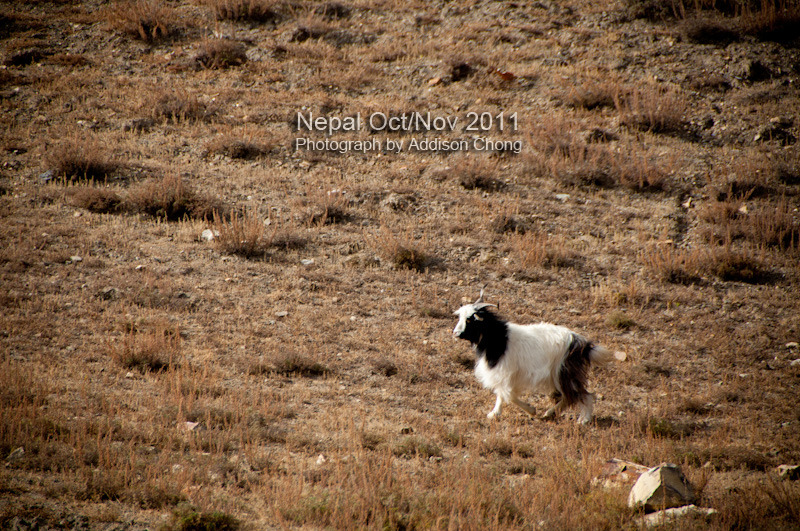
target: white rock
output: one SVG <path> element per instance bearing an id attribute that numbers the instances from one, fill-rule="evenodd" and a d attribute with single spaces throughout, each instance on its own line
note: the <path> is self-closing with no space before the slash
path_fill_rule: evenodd
<path id="1" fill-rule="evenodd" d="M 219 231 L 217 231 L 210 229 L 204 229 L 201 234 L 200 238 L 204 241 L 212 241 L 220 235 Z"/>
<path id="2" fill-rule="evenodd" d="M 687 516 L 703 516 L 707 517 L 717 513 L 716 509 L 698 507 L 694 505 L 686 505 L 680 507 L 672 508 L 659 511 L 645 516 L 642 520 L 646 527 L 653 527 L 663 525 L 669 523 L 674 520 Z"/>
<path id="3" fill-rule="evenodd" d="M 25 453 L 24 447 L 18 447 L 9 454 L 6 459 L 6 462 L 10 463 L 22 458 Z"/>
<path id="4" fill-rule="evenodd" d="M 562 202 L 567 202 L 570 198 L 570 194 L 562 193 L 558 193 L 560 194 L 555 194 L 556 199 L 557 199 Z"/>
<path id="5" fill-rule="evenodd" d="M 78 255 L 74 255 L 70 257 L 70 261 L 73 263 L 82 262 L 82 257 Z"/>
<path id="6" fill-rule="evenodd" d="M 784 465 L 777 466 L 777 471 L 781 479 L 788 480 L 796 480 L 800 479 L 800 465 Z"/>
<path id="7" fill-rule="evenodd" d="M 316 465 L 319 466 L 327 462 L 327 460 L 323 454 L 320 454 L 316 460 Z"/>
<path id="8" fill-rule="evenodd" d="M 301 259 L 301 264 L 305 266 L 308 266 L 314 264 L 314 259 Z"/>
<path id="9" fill-rule="evenodd" d="M 800 359 L 796 359 L 790 362 L 790 366 L 796 366 L 800 365 Z"/>
<path id="10" fill-rule="evenodd" d="M 275 316 L 279 318 L 282 318 L 288 316 L 289 312 L 287 311 L 277 311 L 279 312 L 275 312 Z"/>
<path id="11" fill-rule="evenodd" d="M 695 494 L 692 486 L 682 473 L 677 465 L 665 463 L 650 469 L 641 475 L 631 490 L 628 500 L 628 505 L 633 508 L 642 507 L 648 512 L 691 504 L 695 501 Z"/>
<path id="12" fill-rule="evenodd" d="M 798 342 L 787 342 L 785 346 L 786 348 L 791 349 L 798 348 Z"/>
<path id="13" fill-rule="evenodd" d="M 196 422 L 186 421 L 184 424 L 185 429 L 188 431 L 194 431 L 199 425 L 200 424 Z"/>

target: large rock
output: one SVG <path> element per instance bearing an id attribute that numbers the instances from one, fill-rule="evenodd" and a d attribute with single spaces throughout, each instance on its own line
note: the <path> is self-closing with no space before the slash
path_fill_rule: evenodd
<path id="1" fill-rule="evenodd" d="M 661 464 L 642 474 L 634 485 L 629 495 L 628 505 L 633 508 L 644 507 L 646 512 L 650 512 L 692 504 L 695 500 L 695 494 L 692 486 L 682 473 L 679 467 L 673 464 Z"/>

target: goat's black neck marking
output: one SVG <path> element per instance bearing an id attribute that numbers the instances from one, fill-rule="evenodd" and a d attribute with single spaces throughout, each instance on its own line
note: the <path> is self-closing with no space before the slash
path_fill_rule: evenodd
<path id="1" fill-rule="evenodd" d="M 508 341 L 508 332 L 507 323 L 493 314 L 490 310 L 483 308 L 475 313 L 476 318 L 468 322 L 464 332 L 461 337 L 467 339 L 475 345 L 477 356 L 485 356 L 488 366 L 493 369 L 505 354 Z"/>

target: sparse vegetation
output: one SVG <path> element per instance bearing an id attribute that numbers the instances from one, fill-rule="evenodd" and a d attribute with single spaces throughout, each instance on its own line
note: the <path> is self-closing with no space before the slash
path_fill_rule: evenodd
<path id="1" fill-rule="evenodd" d="M 113 27 L 132 37 L 149 43 L 165 39 L 174 35 L 177 31 L 177 17 L 173 9 L 165 3 L 159 0 L 124 0 L 114 4 L 108 13 L 108 19 Z"/>
<path id="2" fill-rule="evenodd" d="M 611 457 L 648 465 L 679 463 L 714 516 L 668 524 L 681 529 L 795 529 L 800 512 L 798 482 L 777 480 L 776 466 L 800 463 L 800 414 L 796 394 L 800 333 L 800 176 L 797 5 L 779 0 L 492 2 L 352 2 L 280 0 L 152 0 L 127 2 L 17 2 L 0 8 L 0 411 L 0 529 L 47 529 L 638 529 L 645 526 L 626 504 L 627 487 L 606 489 L 596 480 Z M 474 380 L 475 351 L 452 338 L 453 312 L 487 284 L 485 299 L 522 324 L 549 320 L 583 333 L 627 358 L 593 371 L 589 387 L 597 396 L 595 421 L 578 429 L 570 416 L 547 423 L 510 408 L 498 422 L 485 419 L 493 398 Z M 427 130 L 382 130 L 368 120 L 374 112 L 395 120 L 416 112 L 440 119 Z M 298 111 L 320 119 L 361 117 L 359 130 L 297 131 Z M 301 135 L 320 141 L 381 141 L 375 150 L 304 150 L 296 146 Z M 408 149 L 412 141 L 466 141 L 469 149 Z M 472 145 L 478 139 L 522 142 L 521 153 Z M 526 397 L 541 415 L 553 400 L 533 393 Z"/>
<path id="3" fill-rule="evenodd" d="M 225 210 L 219 201 L 196 192 L 193 186 L 185 182 L 182 176 L 174 174 L 169 174 L 159 179 L 153 179 L 138 185 L 129 191 L 126 198 L 126 206 L 130 210 L 168 221 L 178 221 L 186 218 L 201 219 L 210 218 L 214 212 L 219 212 Z"/>

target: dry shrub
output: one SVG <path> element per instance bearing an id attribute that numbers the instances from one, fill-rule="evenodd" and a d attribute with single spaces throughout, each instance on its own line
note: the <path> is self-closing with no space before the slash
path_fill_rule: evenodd
<path id="1" fill-rule="evenodd" d="M 112 158 L 98 139 L 79 136 L 73 136 L 48 151 L 45 156 L 45 161 L 48 167 L 54 172 L 55 176 L 70 181 L 86 180 L 91 181 L 101 181 L 110 177 L 120 168 L 120 164 Z"/>
<path id="2" fill-rule="evenodd" d="M 531 231 L 523 234 L 515 233 L 509 236 L 508 244 L 511 255 L 507 265 L 514 271 L 524 272 L 528 270 L 543 267 L 549 267 L 553 268 L 574 266 L 578 264 L 578 258 L 567 246 L 562 238 L 549 236 L 541 233 Z"/>
<path id="3" fill-rule="evenodd" d="M 162 2 L 157 0 L 138 0 L 118 3 L 111 8 L 108 14 L 109 21 L 115 29 L 135 38 L 149 43 L 164 39 L 174 35 L 177 31 L 176 23 L 178 19 L 177 15 L 173 9 Z"/>
<path id="4" fill-rule="evenodd" d="M 669 244 L 652 245 L 642 253 L 641 258 L 647 268 L 660 280 L 672 283 L 683 284 L 697 283 L 710 276 L 725 281 L 737 281 L 749 283 L 761 283 L 769 280 L 770 274 L 765 270 L 761 260 L 751 253 L 744 250 L 734 250 L 730 244 L 711 248 L 688 250 L 675 248 Z"/>
<path id="5" fill-rule="evenodd" d="M 605 80 L 601 81 L 597 80 L 587 80 L 577 85 L 572 84 L 568 87 L 564 89 L 561 95 L 561 99 L 566 105 L 592 110 L 597 108 L 606 107 L 614 108 L 615 104 L 615 99 L 621 90 L 618 82 Z"/>
<path id="6" fill-rule="evenodd" d="M 181 355 L 181 341 L 179 331 L 175 327 L 164 324 L 157 324 L 152 330 L 140 333 L 134 332 L 126 333 L 120 342 L 115 342 L 110 345 L 110 350 L 112 358 L 125 369 L 135 369 L 141 372 L 159 372 L 175 367 L 180 363 Z"/>
<path id="7" fill-rule="evenodd" d="M 415 238 L 411 229 L 406 229 L 398 231 L 394 231 L 384 222 L 376 235 L 365 237 L 369 246 L 375 249 L 382 258 L 389 261 L 395 269 L 407 269 L 417 271 L 424 271 L 433 265 L 435 261 L 428 251 L 429 244 L 426 238 Z"/>
<path id="8" fill-rule="evenodd" d="M 214 240 L 217 247 L 222 253 L 238 255 L 247 258 L 264 258 L 275 239 L 277 228 L 273 228 L 268 232 L 264 219 L 255 211 L 250 211 L 246 213 L 234 213 L 226 220 L 215 211 L 213 215 L 213 229 L 218 235 Z"/>
<path id="9" fill-rule="evenodd" d="M 757 207 L 747 201 L 750 195 L 738 196 L 731 195 L 723 201 L 713 201 L 704 206 L 699 212 L 699 218 L 708 224 L 705 228 L 704 235 L 709 242 L 723 243 L 740 238 L 744 238 L 759 246 L 776 248 L 786 251 L 794 251 L 800 249 L 800 217 L 785 197 L 775 202 L 763 202 Z"/>
<path id="10" fill-rule="evenodd" d="M 350 220 L 349 207 L 350 202 L 345 192 L 340 189 L 325 190 L 320 188 L 310 189 L 307 195 L 307 208 L 305 216 L 307 222 L 314 225 L 321 225 L 342 223 Z"/>
<path id="11" fill-rule="evenodd" d="M 247 60 L 244 44 L 230 39 L 220 38 L 218 39 L 207 39 L 202 42 L 199 53 L 194 60 L 201 66 L 205 68 L 220 69 L 243 65 Z"/>
<path id="12" fill-rule="evenodd" d="M 459 185 L 468 190 L 496 191 L 501 189 L 504 183 L 497 177 L 499 170 L 498 162 L 483 158 L 464 157 L 453 164 L 450 173 L 458 178 Z"/>
<path id="13" fill-rule="evenodd" d="M 191 506 L 181 507 L 175 510 L 169 523 L 163 524 L 159 529 L 162 531 L 238 531 L 241 527 L 241 522 L 236 518 L 231 515 L 220 511 L 202 512 Z"/>
<path id="14" fill-rule="evenodd" d="M 228 20 L 242 22 L 269 23 L 278 23 L 282 21 L 284 17 L 282 11 L 283 3 L 272 0 L 203 0 L 203 4 L 211 9 L 213 13 L 218 20 Z"/>
<path id="15" fill-rule="evenodd" d="M 117 192 L 109 188 L 104 187 L 80 186 L 68 190 L 68 194 L 70 202 L 73 206 L 85 209 L 97 213 L 114 213 L 120 211 L 122 204 L 122 199 Z"/>
<path id="16" fill-rule="evenodd" d="M 619 114 L 621 124 L 633 129 L 665 134 L 679 134 L 685 131 L 685 121 L 686 109 L 685 98 L 673 90 L 652 84 L 638 87 L 626 94 L 617 94 L 615 98 L 615 105 Z"/>
<path id="17" fill-rule="evenodd" d="M 251 160 L 264 156 L 268 150 L 264 145 L 246 140 L 244 140 L 232 134 L 226 134 L 220 136 L 209 142 L 206 146 L 206 155 L 221 155 L 232 159 Z"/>
<path id="18" fill-rule="evenodd" d="M 186 218 L 201 219 L 211 218 L 212 213 L 225 211 L 219 200 L 198 193 L 177 174 L 169 174 L 158 180 L 151 180 L 143 183 L 129 191 L 125 203 L 126 208 L 131 211 L 170 221 L 178 221 Z"/>
<path id="19" fill-rule="evenodd" d="M 537 150 L 527 156 L 526 161 L 535 173 L 551 176 L 560 182 L 572 186 L 596 186 L 609 188 L 619 186 L 638 191 L 664 191 L 669 189 L 668 173 L 658 164 L 654 162 L 652 155 L 638 145 L 631 142 L 616 144 L 606 144 L 590 143 L 573 132 L 574 125 L 556 119 L 554 124 L 547 124 L 533 131 L 530 137 L 530 142 Z"/>
<path id="20" fill-rule="evenodd" d="M 149 115 L 155 120 L 176 123 L 187 121 L 209 121 L 215 114 L 215 110 L 210 108 L 195 95 L 187 93 L 183 91 L 163 91 L 160 93 L 157 92 L 153 97 L 153 101 L 148 102 L 142 107 L 149 109 Z"/>
<path id="21" fill-rule="evenodd" d="M 273 363 L 273 371 L 279 374 L 309 377 L 318 377 L 325 376 L 331 373 L 331 369 L 310 357 L 291 352 L 279 356 Z"/>

